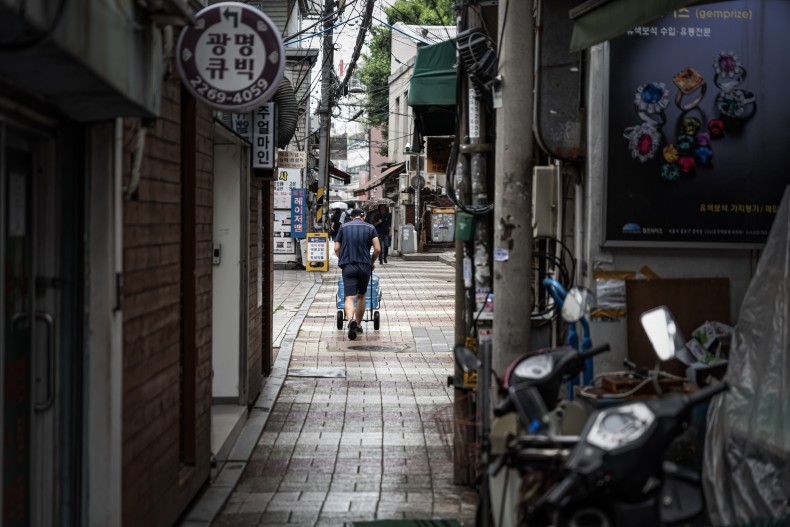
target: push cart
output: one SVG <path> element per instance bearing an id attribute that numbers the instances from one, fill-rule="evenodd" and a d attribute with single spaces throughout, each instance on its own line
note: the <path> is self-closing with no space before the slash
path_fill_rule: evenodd
<path id="1" fill-rule="evenodd" d="M 363 322 L 373 321 L 374 330 L 380 329 L 380 308 L 382 297 L 382 291 L 379 285 L 379 278 L 375 275 L 371 275 L 366 294 L 366 310 L 368 313 L 368 318 L 363 318 Z M 338 281 L 338 287 L 336 303 L 338 308 L 337 315 L 337 329 L 342 330 L 344 325 L 345 318 L 344 307 L 344 286 L 342 276 Z M 355 307 L 357 301 L 355 298 Z"/>

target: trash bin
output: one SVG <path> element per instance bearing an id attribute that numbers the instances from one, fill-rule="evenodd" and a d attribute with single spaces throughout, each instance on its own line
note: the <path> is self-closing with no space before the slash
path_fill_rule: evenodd
<path id="1" fill-rule="evenodd" d="M 400 253 L 407 254 L 416 252 L 416 238 L 414 226 L 410 224 L 407 224 L 402 227 L 401 231 L 400 242 Z"/>

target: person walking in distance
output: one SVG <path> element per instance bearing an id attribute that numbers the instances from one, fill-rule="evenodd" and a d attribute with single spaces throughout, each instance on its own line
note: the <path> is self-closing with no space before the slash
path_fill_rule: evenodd
<path id="1" fill-rule="evenodd" d="M 380 204 L 378 207 L 378 212 L 372 223 L 375 227 L 377 231 L 381 247 L 381 252 L 379 256 L 379 264 L 387 264 L 388 249 L 390 242 L 391 218 L 386 205 Z"/>
<path id="2" fill-rule="evenodd" d="M 348 339 L 355 340 L 366 308 L 365 295 L 376 260 L 381 251 L 381 247 L 376 229 L 371 225 L 363 221 L 364 212 L 359 209 L 353 209 L 349 211 L 351 221 L 342 225 L 335 238 L 335 252 L 338 257 L 338 264 L 342 271 L 344 290 L 344 310 L 348 323 Z M 354 304 L 355 298 L 357 303 L 356 308 Z M 372 246 L 373 250 L 372 256 L 370 250 Z"/>

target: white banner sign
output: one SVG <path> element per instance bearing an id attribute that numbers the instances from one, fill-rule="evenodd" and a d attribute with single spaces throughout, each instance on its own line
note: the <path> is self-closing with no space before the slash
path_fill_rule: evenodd
<path id="1" fill-rule="evenodd" d="M 302 178 L 300 169 L 278 169 L 274 184 L 274 209 L 291 209 L 291 190 L 294 188 L 302 188 Z"/>

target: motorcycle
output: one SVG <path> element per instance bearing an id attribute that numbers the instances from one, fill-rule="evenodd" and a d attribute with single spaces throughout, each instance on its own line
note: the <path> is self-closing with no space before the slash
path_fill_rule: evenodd
<path id="1" fill-rule="evenodd" d="M 664 454 L 671 443 L 688 423 L 694 406 L 704 402 L 727 389 L 726 383 L 717 383 L 690 394 L 671 394 L 660 399 L 634 402 L 593 412 L 564 466 L 562 479 L 527 512 L 529 525 L 612 527 L 626 526 L 661 527 L 672 525 L 707 525 L 699 473 L 664 460 Z M 668 308 L 660 307 L 641 315 L 642 324 L 657 354 L 664 360 L 672 357 L 685 343 Z"/>
<path id="2" fill-rule="evenodd" d="M 562 381 L 579 375 L 585 368 L 585 364 L 594 356 L 609 350 L 608 344 L 580 352 L 569 347 L 527 354 L 510 364 L 501 378 L 490 370 L 490 341 L 482 342 L 479 355 L 460 345 L 454 351 L 456 361 L 465 372 L 478 372 L 481 408 L 488 408 L 489 379 L 493 375 L 503 396 L 492 412 L 503 430 L 504 445 L 495 463 L 490 463 L 492 433 L 490 429 L 488 411 L 481 412 L 481 461 L 484 471 L 481 487 L 478 525 L 489 525 L 491 513 L 495 526 L 516 525 L 517 504 L 524 492 L 520 487 L 523 476 L 528 472 L 534 475 L 556 474 L 579 437 L 558 435 L 558 428 L 551 418 L 551 412 L 559 405 Z M 563 319 L 572 323 L 583 318 L 593 298 L 588 290 L 573 288 L 564 295 L 561 312 Z M 528 482 L 534 493 L 549 481 L 539 475 L 537 480 Z M 491 494 L 501 497 L 500 506 L 492 511 L 489 485 L 493 485 Z M 503 419 L 510 414 L 517 416 L 517 422 Z M 499 474 L 503 467 L 509 467 L 503 479 Z"/>

